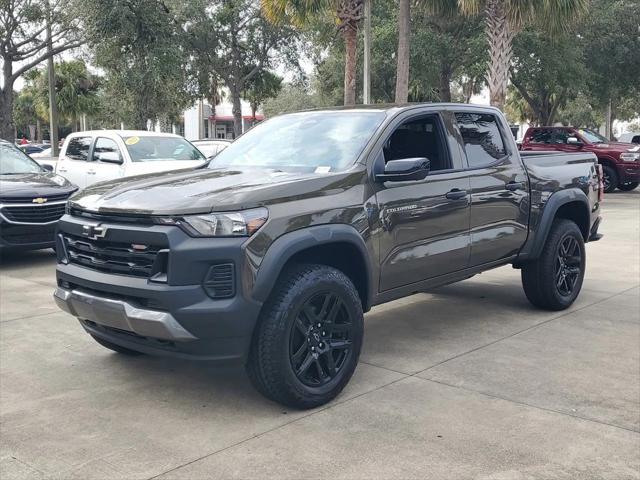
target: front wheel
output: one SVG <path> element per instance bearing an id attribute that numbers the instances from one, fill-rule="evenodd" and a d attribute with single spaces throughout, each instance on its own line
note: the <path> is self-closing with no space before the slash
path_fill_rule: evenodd
<path id="1" fill-rule="evenodd" d="M 618 185 L 618 189 L 622 191 L 631 191 L 638 187 L 640 183 L 638 182 L 628 182 Z"/>
<path id="2" fill-rule="evenodd" d="M 608 165 L 602 165 L 603 177 L 603 185 L 605 193 L 612 193 L 618 186 L 619 181 L 617 172 L 614 168 Z"/>
<path id="3" fill-rule="evenodd" d="M 581 231 L 575 223 L 569 220 L 561 219 L 555 219 L 542 252 L 538 259 L 523 266 L 521 273 L 522 281 L 525 293 L 528 299 L 534 306 L 548 310 L 562 310 L 568 308 L 575 300 L 580 292 L 584 277 L 586 262 L 584 241 Z"/>
<path id="4" fill-rule="evenodd" d="M 305 409 L 317 407 L 330 401 L 340 393 L 355 371 L 359 356 L 363 337 L 363 315 L 361 302 L 357 290 L 346 275 L 337 269 L 323 265 L 300 265 L 286 271 L 281 277 L 261 314 L 248 360 L 247 371 L 255 387 L 268 398 L 288 406 Z"/>

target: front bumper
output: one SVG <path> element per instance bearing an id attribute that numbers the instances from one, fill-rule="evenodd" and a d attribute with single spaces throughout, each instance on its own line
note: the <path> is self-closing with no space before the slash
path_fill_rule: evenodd
<path id="1" fill-rule="evenodd" d="M 16 224 L 10 223 L 0 219 L 0 250 L 32 250 L 50 248 L 54 247 L 55 224 L 30 225 Z"/>
<path id="2" fill-rule="evenodd" d="M 107 231 L 106 241 L 135 244 L 161 242 L 168 252 L 166 276 L 149 278 L 113 273 L 67 261 L 64 235 L 77 234 L 85 220 L 67 216 L 61 220 L 58 241 L 57 289 L 54 296 L 60 308 L 77 317 L 85 330 L 90 334 L 127 348 L 151 354 L 184 358 L 223 361 L 243 361 L 247 356 L 253 332 L 262 304 L 254 300 L 243 290 L 241 276 L 245 263 L 244 238 L 192 238 L 177 227 L 166 226 L 101 222 Z M 212 298 L 204 288 L 203 283 L 211 266 L 222 262 L 234 264 L 234 294 L 226 298 Z"/>
<path id="3" fill-rule="evenodd" d="M 640 182 L 640 160 L 635 162 L 620 162 L 618 170 L 620 178 L 620 183 Z"/>
<path id="4" fill-rule="evenodd" d="M 137 307 L 126 301 L 102 297 L 84 292 L 80 290 L 68 290 L 59 287 L 54 292 L 54 298 L 58 306 L 63 310 L 78 318 L 91 319 L 95 323 L 110 328 L 134 333 L 139 336 L 179 342 L 197 340 L 194 336 L 182 327 L 170 313 Z"/>

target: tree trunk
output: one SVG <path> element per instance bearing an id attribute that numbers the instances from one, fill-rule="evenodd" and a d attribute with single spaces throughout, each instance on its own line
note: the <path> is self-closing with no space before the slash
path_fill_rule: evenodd
<path id="1" fill-rule="evenodd" d="M 439 82 L 439 96 L 441 102 L 451 102 L 451 90 L 450 86 L 451 80 L 451 69 L 450 65 L 446 64 L 442 64 L 440 69 Z"/>
<path id="2" fill-rule="evenodd" d="M 410 0 L 399 0 L 398 25 L 397 71 L 396 77 L 395 103 L 407 103 L 408 99 L 409 68 L 410 56 Z"/>
<path id="3" fill-rule="evenodd" d="M 343 30 L 343 34 L 345 45 L 345 61 L 344 84 L 344 105 L 355 105 L 356 99 L 356 78 L 357 56 L 357 26 L 354 24 L 347 24 Z"/>
<path id="4" fill-rule="evenodd" d="M 4 139 L 13 142 L 15 134 L 15 128 L 13 118 L 13 87 L 14 81 L 12 77 L 12 64 L 10 60 L 5 58 L 3 61 L 3 87 L 0 91 L 0 139 Z"/>
<path id="5" fill-rule="evenodd" d="M 36 120 L 36 137 L 38 145 L 43 143 L 43 136 L 42 125 L 41 121 L 38 117 Z"/>
<path id="6" fill-rule="evenodd" d="M 489 46 L 490 59 L 487 74 L 487 78 L 490 94 L 490 101 L 491 105 L 501 109 L 504 107 L 509 77 L 509 68 L 512 57 L 512 43 L 515 33 L 509 22 L 504 0 L 487 0 L 486 5 L 486 33 Z"/>
<path id="7" fill-rule="evenodd" d="M 230 91 L 232 99 L 232 112 L 234 120 L 234 135 L 237 139 L 242 133 L 242 115 L 241 106 L 240 91 L 237 89 L 231 89 Z"/>

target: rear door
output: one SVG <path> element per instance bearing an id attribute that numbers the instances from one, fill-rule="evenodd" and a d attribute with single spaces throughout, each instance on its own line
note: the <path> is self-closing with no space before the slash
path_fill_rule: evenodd
<path id="1" fill-rule="evenodd" d="M 517 254 L 527 237 L 529 210 L 528 178 L 513 142 L 508 142 L 509 128 L 496 114 L 470 109 L 454 113 L 464 146 L 470 177 L 471 200 L 470 221 L 471 249 L 470 266 L 474 266 L 499 261 Z"/>
<path id="2" fill-rule="evenodd" d="M 61 153 L 60 157 L 56 165 L 56 173 L 60 175 L 79 187 L 84 189 L 87 185 L 88 171 L 91 163 L 89 155 L 93 140 L 93 136 L 73 136 L 67 140 L 65 151 Z"/>
<path id="3" fill-rule="evenodd" d="M 111 180 L 119 178 L 124 175 L 124 158 L 119 146 L 113 139 L 104 137 L 97 136 L 92 152 L 92 161 L 87 173 L 88 173 L 87 185 L 103 181 Z M 118 158 L 121 163 L 114 163 L 114 158 Z"/>
<path id="4" fill-rule="evenodd" d="M 375 182 L 376 196 L 379 211 L 380 229 L 379 233 L 380 261 L 380 291 L 386 291 L 464 269 L 468 264 L 470 251 L 469 222 L 470 209 L 469 174 L 464 170 L 459 145 L 445 129 L 444 114 L 448 119 L 448 125 L 452 124 L 451 115 L 447 112 L 430 114 L 406 116 L 384 140 L 384 145 L 376 160 L 374 171 L 383 171 L 386 161 L 416 157 L 427 157 L 431 163 L 430 173 L 424 180 L 401 182 Z"/>

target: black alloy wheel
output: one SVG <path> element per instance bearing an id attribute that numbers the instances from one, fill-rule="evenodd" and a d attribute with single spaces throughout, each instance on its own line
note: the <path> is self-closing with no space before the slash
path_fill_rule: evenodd
<path id="1" fill-rule="evenodd" d="M 351 353 L 353 323 L 341 298 L 333 292 L 324 292 L 315 295 L 308 300 L 298 309 L 294 325 L 295 327 L 290 336 L 289 349 L 289 356 L 292 368 L 299 381 L 308 386 L 315 387 L 328 383 L 340 372 Z"/>
<path id="2" fill-rule="evenodd" d="M 556 258 L 555 273 L 556 287 L 561 296 L 570 297 L 573 293 L 581 274 L 582 256 L 580 245 L 574 236 L 570 235 L 566 235 L 561 241 L 558 246 Z"/>

